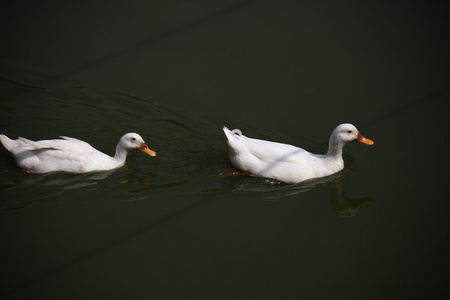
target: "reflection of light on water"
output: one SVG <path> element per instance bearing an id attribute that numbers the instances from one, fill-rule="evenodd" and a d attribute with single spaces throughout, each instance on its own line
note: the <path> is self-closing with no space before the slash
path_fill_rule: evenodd
<path id="1" fill-rule="evenodd" d="M 88 186 L 97 184 L 99 181 L 104 179 L 111 175 L 112 171 L 106 172 L 100 172 L 81 174 L 50 173 L 48 174 L 33 174 L 33 175 L 24 177 L 23 181 L 26 183 L 38 183 L 42 186 L 52 187 L 52 186 L 60 188 L 61 190 L 68 191 Z"/>
<path id="2" fill-rule="evenodd" d="M 76 198 L 83 201 L 87 199 L 86 194 L 78 194 L 81 192 L 90 192 L 104 188 L 103 180 L 109 177 L 114 171 L 86 173 L 87 174 L 75 174 L 59 172 L 55 172 L 43 174 L 27 174 L 14 166 L 14 170 L 6 172 L 8 174 L 7 179 L 7 185 L 1 184 L 5 195 L 0 203 L 0 210 L 10 210 L 22 208 L 35 205 L 44 206 L 48 204 L 51 199 L 61 198 L 71 198 L 72 200 Z"/>
<path id="3" fill-rule="evenodd" d="M 343 217 L 349 217 L 353 216 L 358 212 L 359 208 L 365 204 L 369 203 L 373 200 L 367 197 L 359 199 L 354 199 L 347 197 L 343 191 L 342 184 L 344 179 L 345 173 L 350 171 L 356 168 L 355 161 L 349 157 L 345 156 L 346 164 L 346 168 L 342 171 L 327 177 L 309 180 L 298 184 L 290 185 L 271 179 L 254 177 L 238 178 L 228 181 L 232 190 L 236 191 L 259 192 L 264 194 L 263 199 L 271 201 L 280 200 L 284 198 L 296 196 L 300 194 L 314 189 L 326 187 L 329 189 L 330 200 L 333 207 L 338 214 Z"/>
<path id="4" fill-rule="evenodd" d="M 256 192 L 264 193 L 263 199 L 268 200 L 276 200 L 297 195 L 304 192 L 326 186 L 335 182 L 341 182 L 343 177 L 344 172 L 340 172 L 327 177 L 309 180 L 298 184 L 291 185 L 283 183 L 273 179 L 254 177 L 241 178 L 242 180 L 231 182 L 233 190 Z"/>

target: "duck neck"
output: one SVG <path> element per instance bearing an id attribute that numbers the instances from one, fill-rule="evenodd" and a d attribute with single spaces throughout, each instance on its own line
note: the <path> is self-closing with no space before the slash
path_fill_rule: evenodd
<path id="1" fill-rule="evenodd" d="M 342 157 L 343 149 L 343 143 L 339 141 L 333 136 L 330 137 L 328 152 L 327 153 L 328 158 L 329 157 L 334 157 L 339 158 L 337 157 Z"/>
<path id="2" fill-rule="evenodd" d="M 116 150 L 115 154 L 114 159 L 118 164 L 121 164 L 125 162 L 128 153 L 128 149 L 121 147 L 120 143 L 116 146 Z"/>

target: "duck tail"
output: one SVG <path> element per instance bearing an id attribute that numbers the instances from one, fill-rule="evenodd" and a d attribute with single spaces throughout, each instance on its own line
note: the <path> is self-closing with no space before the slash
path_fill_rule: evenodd
<path id="1" fill-rule="evenodd" d="M 14 143 L 13 142 L 12 140 L 5 135 L 1 134 L 0 135 L 0 140 L 4 147 L 9 151 L 11 151 L 12 148 Z"/>
<path id="2" fill-rule="evenodd" d="M 237 129 L 234 129 L 230 131 L 227 127 L 224 126 L 223 129 L 228 139 L 230 139 L 232 137 L 239 139 L 240 136 L 242 136 L 242 134 L 241 130 Z"/>

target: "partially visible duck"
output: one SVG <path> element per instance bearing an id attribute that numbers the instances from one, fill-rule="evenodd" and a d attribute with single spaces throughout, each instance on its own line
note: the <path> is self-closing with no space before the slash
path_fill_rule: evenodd
<path id="1" fill-rule="evenodd" d="M 115 157 L 112 157 L 97 150 L 87 143 L 78 139 L 62 136 L 60 139 L 33 141 L 24 138 L 20 138 L 13 140 L 4 135 L 0 135 L 0 140 L 6 149 L 11 152 L 18 166 L 25 169 L 27 173 L 44 173 L 56 171 L 60 171 L 74 173 L 85 173 L 95 171 L 102 171 L 114 169 L 124 165 L 129 149 L 137 149 L 151 156 L 155 156 L 156 152 L 150 150 L 140 135 L 136 133 L 128 133 L 121 137 L 116 147 Z"/>
<path id="2" fill-rule="evenodd" d="M 243 135 L 239 129 L 231 130 L 225 127 L 223 129 L 227 138 L 230 151 L 230 160 L 235 167 L 254 176 L 271 178 L 286 183 L 292 184 L 315 178 L 325 177 L 340 171 L 344 168 L 344 163 L 342 155 L 344 145 L 351 141 L 356 141 L 368 145 L 374 145 L 373 141 L 362 136 L 354 125 L 346 123 L 336 127 L 332 133 L 329 142 L 329 146 L 327 154 L 313 154 L 301 148 L 286 144 L 250 138 Z"/>

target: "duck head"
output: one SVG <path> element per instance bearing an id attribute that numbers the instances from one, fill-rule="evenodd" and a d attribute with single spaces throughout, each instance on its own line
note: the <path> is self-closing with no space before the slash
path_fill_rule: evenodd
<path id="1" fill-rule="evenodd" d="M 137 149 L 145 153 L 150 156 L 156 156 L 156 152 L 150 149 L 149 148 L 146 144 L 143 139 L 139 134 L 135 133 L 128 133 L 121 137 L 119 144 L 120 143 L 124 148 L 129 149 Z"/>
<path id="2" fill-rule="evenodd" d="M 348 123 L 344 123 L 336 127 L 331 136 L 335 136 L 337 140 L 344 144 L 351 141 L 355 141 L 368 145 L 373 145 L 374 143 L 373 141 L 369 139 L 364 137 L 357 129 L 354 125 Z"/>

